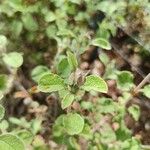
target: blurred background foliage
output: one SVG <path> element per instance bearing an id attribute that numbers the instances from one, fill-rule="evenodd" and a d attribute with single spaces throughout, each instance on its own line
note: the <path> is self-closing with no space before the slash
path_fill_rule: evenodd
<path id="1" fill-rule="evenodd" d="M 130 96 L 130 88 L 135 86 L 133 82 L 134 75 L 127 71 L 123 72 L 119 71 L 115 64 L 120 65 L 113 55 L 109 57 L 109 53 L 103 53 L 102 48 L 109 50 L 112 48 L 111 43 L 112 37 L 117 37 L 119 28 L 131 37 L 126 40 L 130 40 L 133 45 L 138 42 L 134 49 L 130 44 L 131 54 L 136 53 L 149 58 L 150 42 L 149 43 L 150 31 L 150 4 L 148 0 L 60 0 L 0 0 L 0 56 L 8 52 L 17 51 L 24 57 L 23 65 L 18 72 L 19 79 L 26 89 L 31 88 L 41 77 L 43 72 L 48 73 L 52 71 L 57 72 L 63 77 L 67 77 L 71 73 L 67 66 L 67 58 L 63 55 L 69 50 L 74 52 L 81 63 L 85 59 L 83 54 L 87 52 L 91 59 L 88 64 L 82 64 L 84 69 L 88 66 L 96 67 L 101 71 L 99 74 L 103 76 L 113 86 L 109 94 L 100 96 L 96 93 L 90 93 L 91 97 L 88 94 L 83 97 L 83 92 L 78 94 L 79 99 L 83 98 L 84 100 L 80 102 L 81 107 L 84 111 L 82 112 L 85 117 L 86 122 L 83 132 L 77 137 L 72 137 L 65 134 L 62 128 L 62 118 L 61 116 L 56 119 L 57 115 L 51 117 L 53 105 L 48 100 L 56 100 L 55 95 L 40 95 L 32 97 L 36 100 L 32 102 L 28 99 L 24 99 L 24 104 L 10 101 L 7 107 L 13 105 L 14 109 L 20 107 L 20 110 L 9 110 L 8 113 L 13 112 L 17 116 L 12 116 L 1 122 L 0 127 L 3 133 L 10 131 L 14 132 L 25 141 L 28 140 L 27 144 L 32 142 L 32 145 L 35 150 L 47 150 L 49 145 L 54 149 L 66 145 L 68 149 L 82 149 L 85 145 L 92 150 L 121 150 L 140 150 L 140 137 L 132 137 L 132 132 L 126 127 L 124 119 L 127 112 L 137 121 L 140 116 L 140 109 L 136 104 L 126 110 L 126 103 Z M 8 80 L 4 73 L 11 74 L 0 61 L 0 88 L 2 91 L 7 88 L 6 81 Z M 28 103 L 31 108 L 38 109 L 34 116 L 25 114 Z M 101 132 L 92 131 L 99 121 L 101 119 Z M 149 98 L 149 85 L 142 90 Z M 26 129 L 31 131 L 31 133 L 20 131 L 20 129 Z M 49 139 L 49 135 L 44 133 L 52 133 L 53 140 Z M 98 50 L 94 48 L 90 45 L 101 47 Z M 47 103 L 43 99 L 49 102 L 50 108 L 47 108 Z M 135 61 L 131 61 L 138 64 L 139 56 Z M 122 41 L 122 39 L 116 42 L 118 46 Z M 95 53 L 88 53 L 89 49 Z M 102 123 L 108 119 L 108 123 Z M 94 38 L 99 40 L 93 42 Z M 99 41 L 104 42 L 103 46 Z M 125 69 L 129 70 L 126 64 Z M 58 109 L 60 114 L 63 111 Z M 83 58 L 79 57 L 82 53 Z M 94 69 L 90 72 L 96 72 Z M 93 63 L 94 59 L 98 60 Z M 101 65 L 98 61 L 102 61 Z M 116 79 L 116 83 L 112 82 Z M 104 117 L 107 113 L 108 117 Z M 55 125 L 53 120 L 56 120 Z M 10 95 L 8 99 L 12 98 Z M 12 63 L 10 65 L 16 65 Z M 88 102 L 86 99 L 90 99 Z M 103 67 L 98 67 L 103 65 Z M 82 147 L 82 142 L 84 143 Z"/>

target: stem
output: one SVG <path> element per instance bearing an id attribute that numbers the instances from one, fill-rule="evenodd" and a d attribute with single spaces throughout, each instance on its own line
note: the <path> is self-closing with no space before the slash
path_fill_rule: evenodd
<path id="1" fill-rule="evenodd" d="M 147 83 L 145 82 L 149 82 L 150 78 L 150 72 L 140 83 L 134 90 L 134 93 L 138 93 L 141 88 Z"/>

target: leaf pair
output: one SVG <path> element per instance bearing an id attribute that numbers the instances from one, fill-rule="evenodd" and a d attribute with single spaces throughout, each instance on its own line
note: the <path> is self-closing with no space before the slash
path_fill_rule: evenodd
<path id="1" fill-rule="evenodd" d="M 39 86 L 38 86 L 40 91 L 45 92 L 52 92 L 59 91 L 65 89 L 65 84 L 63 79 L 59 76 L 55 74 L 51 73 L 52 74 L 47 74 L 42 77 L 39 82 Z M 106 93 L 108 89 L 106 82 L 101 78 L 99 76 L 93 75 L 89 75 L 91 76 L 87 76 L 86 79 L 85 83 L 81 86 L 81 88 L 87 91 L 91 91 L 94 90 L 94 91 Z"/>

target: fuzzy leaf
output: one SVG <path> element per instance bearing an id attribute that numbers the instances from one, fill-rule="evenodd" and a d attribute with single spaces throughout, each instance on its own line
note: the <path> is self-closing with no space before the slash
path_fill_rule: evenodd
<path id="1" fill-rule="evenodd" d="M 50 11 L 46 13 L 45 16 L 45 21 L 48 22 L 54 22 L 52 21 L 56 20 L 56 15 L 52 12 Z"/>
<path id="2" fill-rule="evenodd" d="M 23 26 L 22 22 L 17 20 L 18 21 L 14 20 L 11 25 L 11 29 L 13 37 L 17 37 L 20 36 L 21 32 L 22 32 Z"/>
<path id="3" fill-rule="evenodd" d="M 53 25 L 49 25 L 46 29 L 46 35 L 49 37 L 47 38 L 51 38 L 50 39 L 55 37 L 56 36 L 57 28 L 56 26 L 52 24 Z"/>
<path id="4" fill-rule="evenodd" d="M 23 143 L 17 136 L 10 134 L 2 134 L 4 135 L 0 135 L 0 149 L 3 150 L 25 150 L 24 144 Z"/>
<path id="5" fill-rule="evenodd" d="M 110 61 L 109 58 L 105 53 L 101 52 L 99 56 L 99 58 L 101 61 L 105 66 L 108 65 L 109 61 Z"/>
<path id="6" fill-rule="evenodd" d="M 31 14 L 27 14 L 23 16 L 22 17 L 22 21 L 25 28 L 29 31 L 33 32 L 38 30 L 38 23 L 37 22 Z"/>
<path id="7" fill-rule="evenodd" d="M 150 98 L 150 84 L 147 85 L 143 87 L 145 88 L 141 89 L 141 93 L 142 91 L 143 93 L 146 97 Z"/>
<path id="8" fill-rule="evenodd" d="M 12 53 L 4 54 L 3 59 L 4 62 L 8 65 L 12 67 L 16 68 L 20 67 L 23 63 L 23 59 L 22 54 L 21 54 L 17 52 L 10 52 Z"/>
<path id="9" fill-rule="evenodd" d="M 19 131 L 17 134 L 19 138 L 23 140 L 26 144 L 30 144 L 32 142 L 33 138 L 33 134 L 30 132 L 26 130 L 21 130 L 23 131 Z"/>
<path id="10" fill-rule="evenodd" d="M 63 119 L 65 115 L 60 115 L 55 121 L 54 125 L 53 126 L 53 130 L 52 128 L 53 132 L 52 133 L 54 137 L 62 137 L 60 136 L 64 135 L 63 121 Z"/>
<path id="11" fill-rule="evenodd" d="M 127 71 L 121 71 L 119 75 L 118 74 L 117 85 L 119 89 L 128 91 L 129 90 L 133 87 L 134 83 L 133 85 L 133 74 L 131 72 Z"/>
<path id="12" fill-rule="evenodd" d="M 71 113 L 67 114 L 65 117 L 64 115 L 63 122 L 64 127 L 69 135 L 73 135 L 81 133 L 83 129 L 84 125 L 84 120 L 79 114 L 75 113 L 76 114 Z"/>
<path id="13" fill-rule="evenodd" d="M 91 76 L 87 76 L 86 79 L 85 83 L 84 84 L 81 88 L 87 91 L 95 91 L 105 93 L 107 93 L 108 89 L 108 87 L 106 83 L 101 77 L 94 75 L 89 75 Z"/>
<path id="14" fill-rule="evenodd" d="M 77 59 L 74 53 L 73 53 L 69 51 L 67 53 L 68 64 L 69 62 L 70 67 L 72 70 L 76 70 L 76 69 L 78 65 Z"/>
<path id="15" fill-rule="evenodd" d="M 92 42 L 92 45 L 100 47 L 107 50 L 111 50 L 111 46 L 109 42 L 110 41 L 105 40 L 107 39 L 100 38 L 96 38 L 98 39 L 94 39 Z"/>
<path id="16" fill-rule="evenodd" d="M 70 66 L 68 62 L 68 59 L 67 58 L 63 58 L 59 63 L 57 69 L 59 74 L 63 77 L 64 77 L 64 78 L 69 76 L 71 72 Z"/>
<path id="17" fill-rule="evenodd" d="M 135 120 L 136 121 L 138 121 L 140 114 L 140 109 L 138 105 L 133 105 L 129 107 L 128 110 L 128 111 L 132 116 Z"/>
<path id="18" fill-rule="evenodd" d="M 43 75 L 50 73 L 50 70 L 45 66 L 40 65 L 36 67 L 32 70 L 31 75 L 32 79 L 36 82 L 38 82 Z"/>
<path id="19" fill-rule="evenodd" d="M 53 92 L 58 91 L 64 89 L 65 85 L 64 84 L 64 80 L 59 76 L 55 74 L 51 73 L 49 74 L 43 75 L 39 81 L 38 86 L 39 90 L 43 92 Z"/>
<path id="20" fill-rule="evenodd" d="M 72 103 L 74 99 L 74 95 L 70 93 L 66 95 L 61 102 L 61 106 L 63 110 L 64 109 L 70 106 Z"/>

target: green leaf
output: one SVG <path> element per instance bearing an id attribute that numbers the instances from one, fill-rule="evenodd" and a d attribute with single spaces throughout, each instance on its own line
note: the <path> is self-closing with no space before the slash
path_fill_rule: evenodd
<path id="1" fill-rule="evenodd" d="M 134 137 L 130 138 L 129 138 L 123 141 L 121 145 L 121 149 L 125 150 L 129 149 L 127 150 L 142 150 L 140 149 L 145 150 L 147 149 L 147 148 L 143 149 L 142 147 L 141 149 L 141 145 L 139 141 L 140 140 L 138 140 Z M 149 149 L 150 148 L 148 148 L 148 149 Z"/>
<path id="2" fill-rule="evenodd" d="M 9 122 L 11 122 L 11 123 L 24 128 L 30 128 L 31 126 L 30 122 L 29 122 L 23 117 L 21 118 L 9 117 Z"/>
<path id="3" fill-rule="evenodd" d="M 70 149 L 73 148 L 71 149 L 76 149 L 77 150 L 82 149 L 79 147 L 81 147 L 79 143 L 80 142 L 78 142 L 76 137 L 71 136 L 70 138 L 69 136 L 69 142 L 68 146 L 70 143 Z"/>
<path id="4" fill-rule="evenodd" d="M 53 126 L 53 130 L 52 128 L 53 132 L 52 133 L 54 137 L 62 137 L 60 136 L 64 135 L 63 121 L 63 119 L 65 115 L 60 115 L 55 121 L 54 125 Z"/>
<path id="5" fill-rule="evenodd" d="M 88 140 L 92 140 L 93 137 L 93 133 L 90 126 L 87 124 L 85 124 L 83 129 L 81 133 L 80 132 L 80 136 L 81 136 Z"/>
<path id="6" fill-rule="evenodd" d="M 2 91 L 6 89 L 7 85 L 7 76 L 3 74 L 0 74 L 0 90 Z"/>
<path id="7" fill-rule="evenodd" d="M 93 106 L 92 102 L 88 101 L 83 101 L 81 102 L 81 106 L 84 110 L 85 109 L 89 110 L 93 108 Z"/>
<path id="8" fill-rule="evenodd" d="M 133 81 L 133 77 L 134 77 L 132 73 L 128 71 L 121 71 L 118 76 L 117 81 L 117 85 L 119 89 L 123 90 L 128 91 L 134 86 Z"/>
<path id="9" fill-rule="evenodd" d="M 10 52 L 12 53 L 4 54 L 3 59 L 4 62 L 8 65 L 12 67 L 16 68 L 20 67 L 23 63 L 23 59 L 22 54 L 21 54 L 17 52 Z"/>
<path id="10" fill-rule="evenodd" d="M 24 14 L 26 15 L 22 16 L 22 21 L 24 26 L 28 31 L 32 31 L 33 32 L 38 30 L 38 23 L 37 22 L 31 14 Z"/>
<path id="11" fill-rule="evenodd" d="M 69 66 L 68 59 L 67 58 L 63 58 L 59 63 L 57 68 L 58 72 L 58 74 L 62 75 L 61 76 L 65 78 L 66 77 L 68 77 L 71 73 L 70 64 Z"/>
<path id="12" fill-rule="evenodd" d="M 79 114 L 75 113 L 74 114 L 72 113 L 68 113 L 70 114 L 65 115 L 63 119 L 63 123 L 64 127 L 69 135 L 73 135 L 81 133 L 84 127 L 84 120 Z"/>
<path id="13" fill-rule="evenodd" d="M 74 98 L 75 98 L 73 94 L 70 93 L 66 95 L 61 102 L 61 106 L 63 110 L 64 109 L 70 106 L 74 100 Z"/>
<path id="14" fill-rule="evenodd" d="M 4 35 L 0 35 L 0 49 L 2 49 L 6 48 L 8 42 L 6 37 Z"/>
<path id="15" fill-rule="evenodd" d="M 2 133 L 6 131 L 7 131 L 7 130 L 9 127 L 9 122 L 6 120 L 2 120 L 0 123 L 0 129 Z"/>
<path id="16" fill-rule="evenodd" d="M 50 74 L 43 75 L 39 81 L 38 86 L 39 90 L 43 92 L 53 92 L 58 91 L 64 89 L 65 86 L 64 81 L 61 77 L 55 74 L 52 73 Z"/>
<path id="17" fill-rule="evenodd" d="M 131 130 L 129 130 L 125 124 L 124 117 L 125 113 L 124 112 L 120 112 L 118 116 L 117 117 L 119 118 L 117 118 L 119 125 L 120 123 L 118 130 L 116 132 L 117 139 L 121 139 L 119 140 L 124 141 L 127 139 L 131 137 Z M 122 110 L 123 111 L 125 111 L 123 107 Z"/>
<path id="18" fill-rule="evenodd" d="M 68 93 L 69 95 L 69 90 L 65 89 L 58 91 L 59 96 L 62 100 Z"/>
<path id="19" fill-rule="evenodd" d="M 116 141 L 116 137 L 115 133 L 111 127 L 108 123 L 106 123 L 102 125 L 101 129 L 100 133 L 101 131 L 101 141 L 106 144 L 111 143 L 115 141 Z"/>
<path id="20" fill-rule="evenodd" d="M 110 41 L 105 40 L 107 39 L 100 38 L 95 39 L 93 40 L 91 45 L 97 46 L 107 50 L 111 50 L 111 46 L 109 42 Z"/>
<path id="21" fill-rule="evenodd" d="M 57 28 L 55 25 L 49 25 L 46 29 L 46 35 L 49 37 L 47 38 L 51 38 L 50 39 L 55 37 L 56 36 Z"/>
<path id="22" fill-rule="evenodd" d="M 99 106 L 98 104 L 97 108 L 100 113 L 109 114 L 107 113 L 112 113 L 112 114 L 117 111 L 117 108 L 113 100 L 114 99 L 103 97 L 101 98 L 100 98 L 98 102 L 99 102 Z"/>
<path id="23" fill-rule="evenodd" d="M 2 134 L 4 135 L 0 135 L 0 149 L 3 150 L 25 150 L 24 144 L 23 143 L 17 136 L 10 134 Z"/>
<path id="24" fill-rule="evenodd" d="M 50 73 L 50 70 L 45 66 L 40 65 L 36 67 L 32 70 L 31 75 L 32 79 L 36 82 L 38 82 L 43 75 Z"/>
<path id="25" fill-rule="evenodd" d="M 132 116 L 135 120 L 135 121 L 139 121 L 138 120 L 140 116 L 140 110 L 139 106 L 134 104 L 135 105 L 130 106 L 128 109 L 128 111 Z"/>
<path id="26" fill-rule="evenodd" d="M 105 53 L 101 52 L 100 53 L 99 58 L 101 61 L 105 66 L 108 65 L 108 64 L 110 60 L 109 58 Z"/>
<path id="27" fill-rule="evenodd" d="M 27 144 L 30 144 L 32 142 L 33 138 L 33 134 L 30 132 L 26 130 L 21 130 L 23 131 L 19 131 L 17 134 L 17 136 L 21 139 L 23 139 L 21 140 Z"/>
<path id="28" fill-rule="evenodd" d="M 115 79 L 116 81 L 117 75 L 118 70 L 116 69 L 115 62 L 114 60 L 113 60 L 109 62 L 106 67 L 104 77 L 106 79 L 113 79 L 114 80 Z"/>
<path id="29" fill-rule="evenodd" d="M 37 119 L 32 120 L 31 127 L 32 125 L 32 133 L 35 135 L 41 130 L 42 126 L 42 119 L 39 118 Z"/>
<path id="30" fill-rule="evenodd" d="M 105 93 L 107 93 L 108 89 L 108 87 L 106 83 L 101 77 L 94 75 L 89 75 L 91 76 L 87 76 L 86 79 L 86 80 L 83 86 L 81 86 L 81 88 L 87 91 L 95 91 Z"/>
<path id="31" fill-rule="evenodd" d="M 12 34 L 14 38 L 18 37 L 21 33 L 23 28 L 23 25 L 21 21 L 18 21 L 14 20 L 11 25 L 11 28 Z"/>
<path id="32" fill-rule="evenodd" d="M 54 22 L 52 21 L 56 20 L 56 15 L 52 12 L 50 11 L 46 13 L 45 16 L 45 21 L 48 22 Z"/>
<path id="33" fill-rule="evenodd" d="M 145 86 L 144 87 L 144 88 L 140 90 L 146 97 L 150 98 L 150 84 L 149 84 Z"/>
<path id="34" fill-rule="evenodd" d="M 1 90 L 0 93 L 0 101 L 3 97 L 3 94 Z"/>
<path id="35" fill-rule="evenodd" d="M 78 66 L 77 58 L 76 58 L 75 54 L 69 51 L 67 53 L 68 64 L 69 62 L 70 67 L 73 71 L 76 70 L 76 69 Z"/>
<path id="36" fill-rule="evenodd" d="M 74 37 L 75 38 L 76 37 L 74 33 L 70 30 L 64 28 L 60 28 L 58 32 L 57 33 L 58 36 L 63 36 L 64 37 L 65 36 L 70 37 Z"/>
<path id="37" fill-rule="evenodd" d="M 5 112 L 5 110 L 3 106 L 1 104 L 0 107 L 0 120 L 3 119 Z"/>

